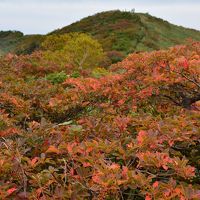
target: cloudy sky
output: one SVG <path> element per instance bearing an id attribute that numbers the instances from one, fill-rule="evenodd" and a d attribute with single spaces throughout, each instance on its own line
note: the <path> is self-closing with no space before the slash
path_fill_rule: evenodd
<path id="1" fill-rule="evenodd" d="M 0 30 L 19 30 L 27 34 L 31 34 L 40 33 L 42 34 L 47 33 L 55 29 L 60 28 L 87 16 L 98 12 L 115 9 L 128 10 L 135 8 L 137 12 L 147 12 L 155 16 L 165 19 L 172 23 L 183 26 L 200 30 L 200 0 L 131 0 L 0 0 Z"/>

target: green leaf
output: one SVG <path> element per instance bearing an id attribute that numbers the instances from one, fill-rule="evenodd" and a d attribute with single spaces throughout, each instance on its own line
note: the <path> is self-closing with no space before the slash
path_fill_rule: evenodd
<path id="1" fill-rule="evenodd" d="M 72 124 L 74 122 L 72 120 L 58 124 L 60 126 L 66 126 Z"/>

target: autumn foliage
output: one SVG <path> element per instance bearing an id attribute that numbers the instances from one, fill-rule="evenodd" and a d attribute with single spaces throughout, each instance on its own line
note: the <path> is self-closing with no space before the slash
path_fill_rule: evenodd
<path id="1" fill-rule="evenodd" d="M 0 199 L 98 199 L 177 200 L 200 200 L 200 81 L 200 43 L 191 42 L 185 46 L 178 46 L 165 50 L 134 54 L 129 55 L 126 59 L 112 66 L 99 76 L 94 76 L 93 68 L 85 70 L 79 68 L 76 76 L 71 65 L 63 65 L 45 60 L 42 52 L 36 52 L 32 55 L 20 56 L 8 55 L 0 60 L 0 195 Z M 66 74 L 66 80 L 58 82 L 52 82 L 48 75 L 61 72 Z"/>

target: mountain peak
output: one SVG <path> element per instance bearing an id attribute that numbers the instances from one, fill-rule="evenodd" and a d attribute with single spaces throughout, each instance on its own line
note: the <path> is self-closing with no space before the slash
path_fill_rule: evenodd
<path id="1" fill-rule="evenodd" d="M 106 51 L 110 51 L 114 50 L 122 52 L 126 54 L 133 52 L 140 51 L 145 51 L 156 50 L 184 43 L 187 38 L 191 38 L 195 40 L 200 40 L 200 32 L 198 31 L 174 25 L 160 18 L 154 17 L 147 13 L 139 13 L 126 11 L 114 10 L 103 12 L 85 18 L 68 26 L 62 28 L 55 31 L 49 34 L 62 34 L 72 32 L 82 32 L 87 33 L 93 36 L 101 42 L 103 46 Z"/>

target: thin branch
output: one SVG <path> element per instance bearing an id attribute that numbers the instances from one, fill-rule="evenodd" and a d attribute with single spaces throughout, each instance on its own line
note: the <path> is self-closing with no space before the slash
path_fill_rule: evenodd
<path id="1" fill-rule="evenodd" d="M 194 80 L 187 76 L 185 74 L 174 70 L 173 72 L 174 72 L 182 76 L 189 81 L 193 83 L 199 88 L 200 88 L 200 84 Z"/>
<path id="2" fill-rule="evenodd" d="M 181 106 L 181 104 L 179 103 L 171 97 L 167 95 L 160 95 L 169 99 L 178 106 Z"/>
<path id="3" fill-rule="evenodd" d="M 21 156 L 18 149 L 17 150 L 17 156 L 16 160 L 18 163 L 22 173 L 23 181 L 23 188 L 25 196 L 27 197 L 27 181 L 28 181 L 25 171 L 21 162 Z"/>

